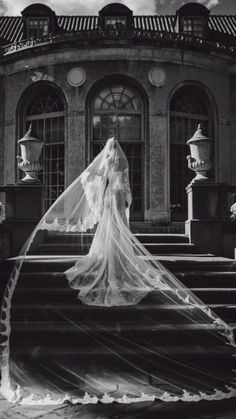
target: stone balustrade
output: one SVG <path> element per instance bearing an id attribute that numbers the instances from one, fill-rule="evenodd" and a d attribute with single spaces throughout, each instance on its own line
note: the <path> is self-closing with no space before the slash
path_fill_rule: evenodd
<path id="1" fill-rule="evenodd" d="M 26 49 L 64 42 L 67 41 L 78 41 L 82 42 L 87 41 L 91 41 L 98 42 L 104 40 L 108 40 L 125 41 L 139 43 L 153 43 L 157 46 L 168 46 L 197 49 L 208 52 L 213 50 L 231 55 L 236 55 L 236 46 L 229 46 L 221 42 L 209 42 L 208 40 L 193 36 L 188 34 L 172 32 L 144 30 L 140 29 L 127 30 L 123 29 L 109 29 L 104 30 L 99 28 L 98 29 L 85 31 L 71 32 L 60 34 L 51 34 L 38 38 L 32 38 L 23 40 L 4 46 L 0 48 L 1 53 L 0 56 L 6 56 Z"/>

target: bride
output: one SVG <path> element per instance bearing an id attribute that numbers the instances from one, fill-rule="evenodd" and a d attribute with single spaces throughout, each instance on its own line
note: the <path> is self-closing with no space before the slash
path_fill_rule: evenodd
<path id="1" fill-rule="evenodd" d="M 90 215 L 98 225 L 88 254 L 81 259 L 70 269 L 65 272 L 71 288 L 80 290 L 78 297 L 83 303 L 105 306 L 136 304 L 153 288 L 168 289 L 168 286 L 159 272 L 152 268 L 151 263 L 139 259 L 141 246 L 129 230 L 129 210 L 131 203 L 131 195 L 128 172 L 128 162 L 119 144 L 114 138 L 110 138 L 107 142 L 101 157 L 101 162 L 95 171 L 92 167 L 83 174 L 81 180 L 87 201 L 91 211 Z M 82 226 L 86 225 L 86 218 Z"/>
<path id="2" fill-rule="evenodd" d="M 192 344 L 182 330 L 201 331 L 203 337 L 213 347 L 217 343 L 227 352 L 229 361 L 234 350 L 228 350 L 227 344 L 235 348 L 233 329 L 215 314 L 158 261 L 156 257 L 152 256 L 129 229 L 129 212 L 132 198 L 129 184 L 128 163 L 125 155 L 116 138 L 110 138 L 103 149 L 87 168 L 62 194 L 43 217 L 24 246 L 7 284 L 1 311 L 1 393 L 10 401 L 26 404 L 58 404 L 68 400 L 74 403 L 117 402 L 124 403 L 145 400 L 185 401 L 214 400 L 236 396 L 232 367 L 229 376 L 218 371 L 219 366 L 200 365 L 198 359 L 190 361 L 181 353 L 174 356 L 165 349 L 165 339 L 178 347 L 179 343 L 172 340 L 179 330 L 183 346 Z M 72 293 L 68 293 L 66 288 L 62 288 L 61 299 L 56 305 L 53 296 L 50 304 L 41 297 L 43 285 L 37 295 L 37 280 L 30 276 L 31 284 L 24 297 L 23 315 L 25 319 L 24 330 L 29 322 L 35 328 L 42 324 L 54 333 L 54 327 L 60 335 L 55 343 L 55 352 L 48 350 L 48 339 L 55 339 L 43 329 L 34 334 L 33 350 L 28 348 L 25 339 L 25 332 L 21 335 L 15 325 L 14 320 L 21 288 L 25 291 L 24 275 L 31 261 L 43 264 L 42 271 L 48 266 L 48 259 L 33 254 L 41 239 L 56 235 L 77 244 L 79 248 L 77 262 L 63 273 Z M 179 329 L 162 317 L 153 319 L 147 315 L 139 317 L 139 324 L 132 330 L 131 318 L 134 314 L 132 306 L 140 308 L 139 315 L 149 309 L 167 312 L 170 308 L 174 313 L 174 320 L 180 320 Z M 95 348 L 92 357 L 92 367 L 89 355 L 84 359 L 83 343 L 88 340 Z M 102 331 L 99 319 L 91 321 L 91 316 L 95 313 L 102 318 L 106 315 L 106 329 Z M 73 356 L 64 348 L 68 340 L 79 347 Z M 45 299 L 49 298 L 47 288 L 51 292 L 50 286 L 45 280 Z M 57 274 L 51 273 L 51 277 L 62 287 Z M 32 308 L 32 301 L 38 307 L 37 318 Z M 122 318 L 125 318 L 124 328 L 130 328 L 122 335 Z M 99 360 L 105 349 L 107 356 L 104 362 Z M 51 263 L 65 262 L 62 256 Z M 150 378 L 146 385 L 141 375 Z M 97 373 L 91 379 L 91 369 Z M 151 338 L 147 336 L 147 331 L 152 331 Z M 195 345 L 201 345 L 195 337 Z M 120 320 L 111 320 L 118 315 Z M 87 395 L 85 388 L 93 395 Z M 86 317 L 80 317 L 84 311 Z"/>

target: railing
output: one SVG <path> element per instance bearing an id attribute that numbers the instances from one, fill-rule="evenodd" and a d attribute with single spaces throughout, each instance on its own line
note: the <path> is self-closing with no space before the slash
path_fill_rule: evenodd
<path id="1" fill-rule="evenodd" d="M 205 50 L 213 50 L 232 55 L 236 54 L 236 46 L 229 46 L 221 42 L 210 42 L 204 39 L 185 34 L 151 31 L 138 29 L 128 30 L 118 30 L 120 29 L 108 30 L 97 29 L 89 31 L 72 32 L 60 34 L 52 34 L 39 38 L 33 38 L 24 40 L 1 47 L 1 55 L 7 55 L 28 49 L 40 46 L 54 44 L 66 41 L 91 41 L 98 42 L 101 40 L 107 40 L 128 41 L 136 43 L 145 42 L 153 43 L 157 46 L 161 46 L 164 44 L 175 44 L 196 49 Z"/>

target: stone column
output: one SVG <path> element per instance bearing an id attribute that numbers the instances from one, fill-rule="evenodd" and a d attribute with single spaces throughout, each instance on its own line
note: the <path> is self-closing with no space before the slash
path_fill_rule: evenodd
<path id="1" fill-rule="evenodd" d="M 67 174 L 66 183 L 68 187 L 82 172 L 85 168 L 87 164 L 85 157 L 85 141 L 86 129 L 85 125 L 86 113 L 86 101 L 87 91 L 86 84 L 76 86 L 73 83 L 67 93 L 68 101 L 68 133 L 67 156 Z"/>
<path id="2" fill-rule="evenodd" d="M 167 132 L 166 115 L 162 114 L 150 115 L 150 180 L 150 209 L 146 212 L 145 217 L 146 221 L 150 221 L 160 223 L 166 223 L 169 219 L 168 196 L 168 163 L 167 158 L 168 154 L 167 145 Z"/>
<path id="3" fill-rule="evenodd" d="M 78 112 L 71 112 L 68 117 L 68 170 L 68 174 L 67 185 L 71 184 L 75 178 L 79 176 L 86 167 L 85 156 L 85 115 Z"/>

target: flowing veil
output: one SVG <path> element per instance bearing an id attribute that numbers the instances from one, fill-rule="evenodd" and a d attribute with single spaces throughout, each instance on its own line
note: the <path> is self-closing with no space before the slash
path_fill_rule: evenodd
<path id="1" fill-rule="evenodd" d="M 167 312 L 170 307 L 174 311 L 174 315 L 187 330 L 203 330 L 203 338 L 213 346 L 217 344 L 225 348 L 230 361 L 235 350 L 234 333 L 233 329 L 200 300 L 158 261 L 158 257 L 152 256 L 129 229 L 129 211 L 132 199 L 129 185 L 128 162 L 118 142 L 113 138 L 108 140 L 104 148 L 86 169 L 62 194 L 45 214 L 25 244 L 16 262 L 5 291 L 1 311 L 1 393 L 10 401 L 25 404 L 59 404 L 67 400 L 73 403 L 119 402 L 124 403 L 145 400 L 189 401 L 212 400 L 236 396 L 232 365 L 228 369 L 229 375 L 222 375 L 212 367 L 188 360 L 180 353 L 175 357 L 163 348 L 163 325 L 167 320 L 163 317 L 152 318 L 146 317 L 137 319 L 134 332 L 130 321 L 146 307 L 160 308 Z M 52 240 L 56 235 L 61 242 L 70 240 L 77 245 L 79 255 L 65 259 L 64 255 L 47 257 L 39 253 L 43 240 Z M 38 281 L 47 276 L 50 260 L 52 265 L 65 264 L 65 270 L 48 273 L 55 287 L 53 292 L 47 279 L 37 287 Z M 97 352 L 92 355 L 93 369 L 90 361 L 86 364 L 86 350 L 94 344 Z M 56 330 L 60 336 L 55 344 L 49 343 L 50 337 Z M 28 268 L 35 263 L 40 272 L 34 277 Z M 154 331 L 151 340 L 145 334 L 150 322 Z M 27 329 L 32 326 L 34 341 L 29 340 Z M 169 334 L 174 336 L 178 332 L 169 324 Z M 96 377 L 103 377 L 103 388 L 98 378 L 92 378 L 91 368 Z M 115 328 L 107 321 L 114 316 Z M 124 324 L 119 320 L 115 316 L 125 317 Z M 71 354 L 65 350 L 68 346 L 73 349 Z M 149 378 L 148 384 L 144 382 L 143 375 Z M 104 362 L 99 358 L 105 351 Z M 120 333 L 123 326 L 129 331 Z M 51 304 L 46 301 L 50 294 Z M 95 320 L 90 319 L 95 312 Z M 57 349 L 50 352 L 51 346 Z M 19 306 L 21 310 L 19 323 Z M 105 317 L 106 322 L 99 321 Z"/>

